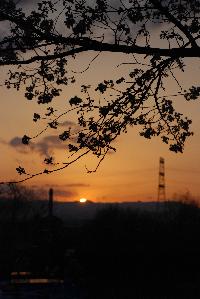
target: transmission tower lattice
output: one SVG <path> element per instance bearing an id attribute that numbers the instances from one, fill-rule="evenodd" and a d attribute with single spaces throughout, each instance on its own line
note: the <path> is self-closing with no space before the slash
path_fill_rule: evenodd
<path id="1" fill-rule="evenodd" d="M 165 162 L 164 158 L 160 157 L 159 166 L 159 174 L 158 191 L 158 201 L 166 201 L 166 197 L 165 182 Z"/>

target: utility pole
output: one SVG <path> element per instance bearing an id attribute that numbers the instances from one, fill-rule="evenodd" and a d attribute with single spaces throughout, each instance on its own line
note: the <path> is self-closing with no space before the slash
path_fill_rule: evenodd
<path id="1" fill-rule="evenodd" d="M 166 197 L 165 182 L 165 162 L 164 158 L 160 157 L 159 164 L 159 173 L 158 190 L 158 202 L 164 202 L 166 201 Z"/>

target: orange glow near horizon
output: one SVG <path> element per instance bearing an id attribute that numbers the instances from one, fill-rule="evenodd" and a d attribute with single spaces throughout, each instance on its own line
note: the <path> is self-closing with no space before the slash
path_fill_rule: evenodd
<path id="1" fill-rule="evenodd" d="M 189 193 L 200 202 L 200 186 L 199 182 L 200 168 L 200 157 L 199 153 L 200 143 L 199 101 L 187 102 L 181 97 L 175 100 L 176 109 L 193 120 L 192 129 L 196 134 L 188 140 L 183 154 L 176 154 L 170 151 L 167 146 L 157 137 L 147 140 L 139 135 L 140 127 L 129 127 L 127 134 L 121 134 L 114 144 L 117 150 L 106 157 L 96 173 L 87 173 L 85 166 L 90 170 L 95 169 L 99 161 L 96 156 L 89 155 L 84 157 L 64 170 L 47 175 L 42 175 L 27 181 L 24 185 L 44 190 L 47 197 L 49 188 L 53 188 L 55 192 L 55 200 L 62 201 L 81 201 L 83 194 L 94 202 L 155 201 L 157 197 L 159 162 L 161 156 L 165 158 L 166 195 L 169 200 Z M 44 123 L 33 124 L 32 118 L 33 112 L 43 113 L 43 107 L 38 107 L 37 101 L 26 101 L 23 91 L 17 92 L 13 89 L 8 90 L 1 86 L 1 99 L 0 124 L 3 129 L 0 137 L 1 151 L 0 161 L 1 165 L 0 173 L 1 181 L 14 181 L 22 178 L 17 175 L 16 168 L 20 165 L 29 173 L 35 173 L 44 169 L 41 163 L 44 159 L 43 153 L 49 148 L 58 163 L 66 162 L 66 152 L 63 145 L 55 142 L 55 132 L 50 128 L 39 138 L 34 140 L 34 145 L 30 149 L 26 146 L 21 147 L 19 141 L 24 134 L 36 135 L 43 127 Z M 84 75 L 84 79 L 81 74 L 75 84 L 66 87 L 56 101 L 55 108 L 60 111 L 64 111 L 67 99 L 74 95 L 81 96 L 80 89 L 81 84 L 89 83 L 95 88 L 99 82 L 105 79 L 116 79 L 124 73 L 131 71 L 126 64 L 126 69 L 115 67 L 125 61 L 129 61 L 129 56 L 107 53 L 101 55 L 100 61 L 95 61 Z M 198 85 L 199 69 L 196 60 L 188 59 L 187 72 L 177 75 L 185 88 Z M 90 55 L 84 55 L 77 64 L 73 61 L 73 69 L 78 70 L 82 64 L 86 65 L 90 59 Z M 167 82 L 167 87 L 170 91 L 169 95 L 174 93 L 174 86 L 171 82 Z M 2 71 L 0 75 L 0 82 L 4 82 L 7 77 Z M 67 121 L 76 121 L 69 114 Z M 11 105 L 19 109 L 11 109 Z M 62 121 L 67 120 L 63 117 Z"/>
<path id="2" fill-rule="evenodd" d="M 81 203 L 86 203 L 87 201 L 87 199 L 86 198 L 82 198 L 78 201 Z"/>

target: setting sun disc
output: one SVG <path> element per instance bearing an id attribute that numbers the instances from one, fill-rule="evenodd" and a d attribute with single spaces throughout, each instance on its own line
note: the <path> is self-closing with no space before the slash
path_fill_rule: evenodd
<path id="1" fill-rule="evenodd" d="M 80 203 L 84 203 L 88 201 L 87 200 L 86 198 L 82 198 L 78 201 L 80 201 Z"/>

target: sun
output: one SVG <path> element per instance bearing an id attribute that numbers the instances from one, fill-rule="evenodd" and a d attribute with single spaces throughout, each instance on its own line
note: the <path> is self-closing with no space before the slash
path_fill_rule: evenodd
<path id="1" fill-rule="evenodd" d="M 79 202 L 82 203 L 86 203 L 87 201 L 87 199 L 85 198 L 80 198 Z"/>

